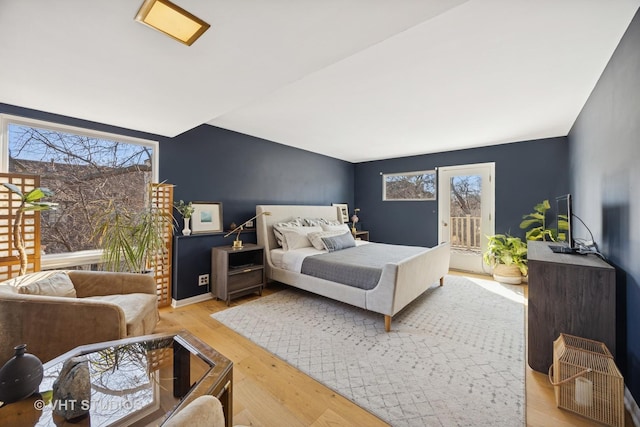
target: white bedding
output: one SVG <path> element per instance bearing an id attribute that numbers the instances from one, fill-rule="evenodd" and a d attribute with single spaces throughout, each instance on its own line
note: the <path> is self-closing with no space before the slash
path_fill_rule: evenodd
<path id="1" fill-rule="evenodd" d="M 273 265 L 279 268 L 298 273 L 300 273 L 304 259 L 308 256 L 326 253 L 328 252 L 325 250 L 319 250 L 312 247 L 306 247 L 302 248 L 285 251 L 281 248 L 272 249 L 270 252 Z M 368 241 L 360 240 L 356 240 L 356 246 L 369 243 Z"/>
<path id="2" fill-rule="evenodd" d="M 295 287 L 384 315 L 385 331 L 390 332 L 392 317 L 439 280 L 441 286 L 449 269 L 450 255 L 449 243 L 442 244 L 396 263 L 389 263 L 384 266 L 378 285 L 374 289 L 367 290 L 312 276 L 299 273 L 304 257 L 317 253 L 313 248 L 304 249 L 297 256 L 294 252 L 286 253 L 280 248 L 273 230 L 276 224 L 289 221 L 293 218 L 321 218 L 338 221 L 341 216 L 339 209 L 333 206 L 289 205 L 257 205 L 256 209 L 257 219 L 257 243 L 265 247 L 265 272 L 268 279 Z M 277 266 L 274 262 L 275 257 L 278 261 Z M 362 240 L 356 244 L 364 244 Z"/>

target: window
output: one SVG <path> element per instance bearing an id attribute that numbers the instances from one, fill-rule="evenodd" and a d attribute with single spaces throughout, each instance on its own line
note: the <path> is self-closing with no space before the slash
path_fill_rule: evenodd
<path id="1" fill-rule="evenodd" d="M 147 190 L 149 182 L 157 182 L 157 166 L 158 146 L 157 142 L 11 116 L 1 115 L 2 134 L 0 149 L 2 171 L 40 175 L 40 187 L 46 187 L 54 192 L 54 196 L 44 200 L 59 203 L 56 211 L 44 211 L 41 215 L 41 244 L 45 254 L 64 254 L 70 258 L 80 251 L 93 250 L 97 248 L 93 233 L 92 225 L 97 213 L 104 209 L 107 203 L 125 204 L 130 207 L 143 206 L 147 201 Z"/>
<path id="2" fill-rule="evenodd" d="M 436 199 L 436 174 L 434 170 L 422 171 L 388 174 L 383 174 L 383 200 L 388 201 L 423 201 Z"/>

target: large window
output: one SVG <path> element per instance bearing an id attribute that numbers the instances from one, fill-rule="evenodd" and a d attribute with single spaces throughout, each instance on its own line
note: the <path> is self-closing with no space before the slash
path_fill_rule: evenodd
<path id="1" fill-rule="evenodd" d="M 434 170 L 422 171 L 410 172 L 387 174 L 383 174 L 383 200 L 388 201 L 403 201 L 416 200 L 421 201 L 432 200 L 436 200 L 436 174 Z"/>
<path id="2" fill-rule="evenodd" d="M 70 254 L 97 248 L 93 227 L 97 215 L 110 203 L 123 204 L 129 207 L 143 206 L 147 201 L 148 182 L 157 182 L 157 160 L 158 144 L 154 141 L 145 140 L 5 115 L 1 116 L 2 134 L 0 147 L 1 167 L 3 171 L 40 175 L 40 186 L 48 188 L 54 192 L 54 196 L 46 201 L 56 202 L 59 206 L 57 210 L 41 212 L 41 244 L 45 254 Z"/>

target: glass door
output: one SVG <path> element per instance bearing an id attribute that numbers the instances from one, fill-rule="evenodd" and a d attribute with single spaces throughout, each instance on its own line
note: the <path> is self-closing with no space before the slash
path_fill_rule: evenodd
<path id="1" fill-rule="evenodd" d="M 495 196 L 494 175 L 495 167 L 494 163 L 476 164 L 444 167 L 438 168 L 438 179 L 439 241 L 451 243 L 451 261 L 450 268 L 477 273 L 488 271 L 482 261 L 482 255 L 487 246 L 486 236 L 494 234 L 495 227 L 494 222 Z"/>

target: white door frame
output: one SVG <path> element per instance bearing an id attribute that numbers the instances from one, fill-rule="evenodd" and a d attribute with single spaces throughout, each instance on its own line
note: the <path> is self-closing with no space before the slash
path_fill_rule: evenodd
<path id="1" fill-rule="evenodd" d="M 495 234 L 495 162 L 490 162 L 486 163 L 482 163 L 441 167 L 437 168 L 438 172 L 438 242 L 449 242 L 450 238 L 450 231 L 449 227 L 450 215 L 450 180 L 441 178 L 446 174 L 469 174 L 481 175 L 488 178 L 488 185 L 483 178 L 483 184 L 481 188 L 481 210 L 482 224 L 481 226 L 483 235 L 491 235 Z M 452 269 L 456 268 L 479 273 L 485 272 L 480 255 L 480 259 L 475 259 L 471 262 L 457 260 L 452 252 Z M 485 252 L 487 247 L 487 243 L 486 239 L 481 239 L 481 253 Z"/>

